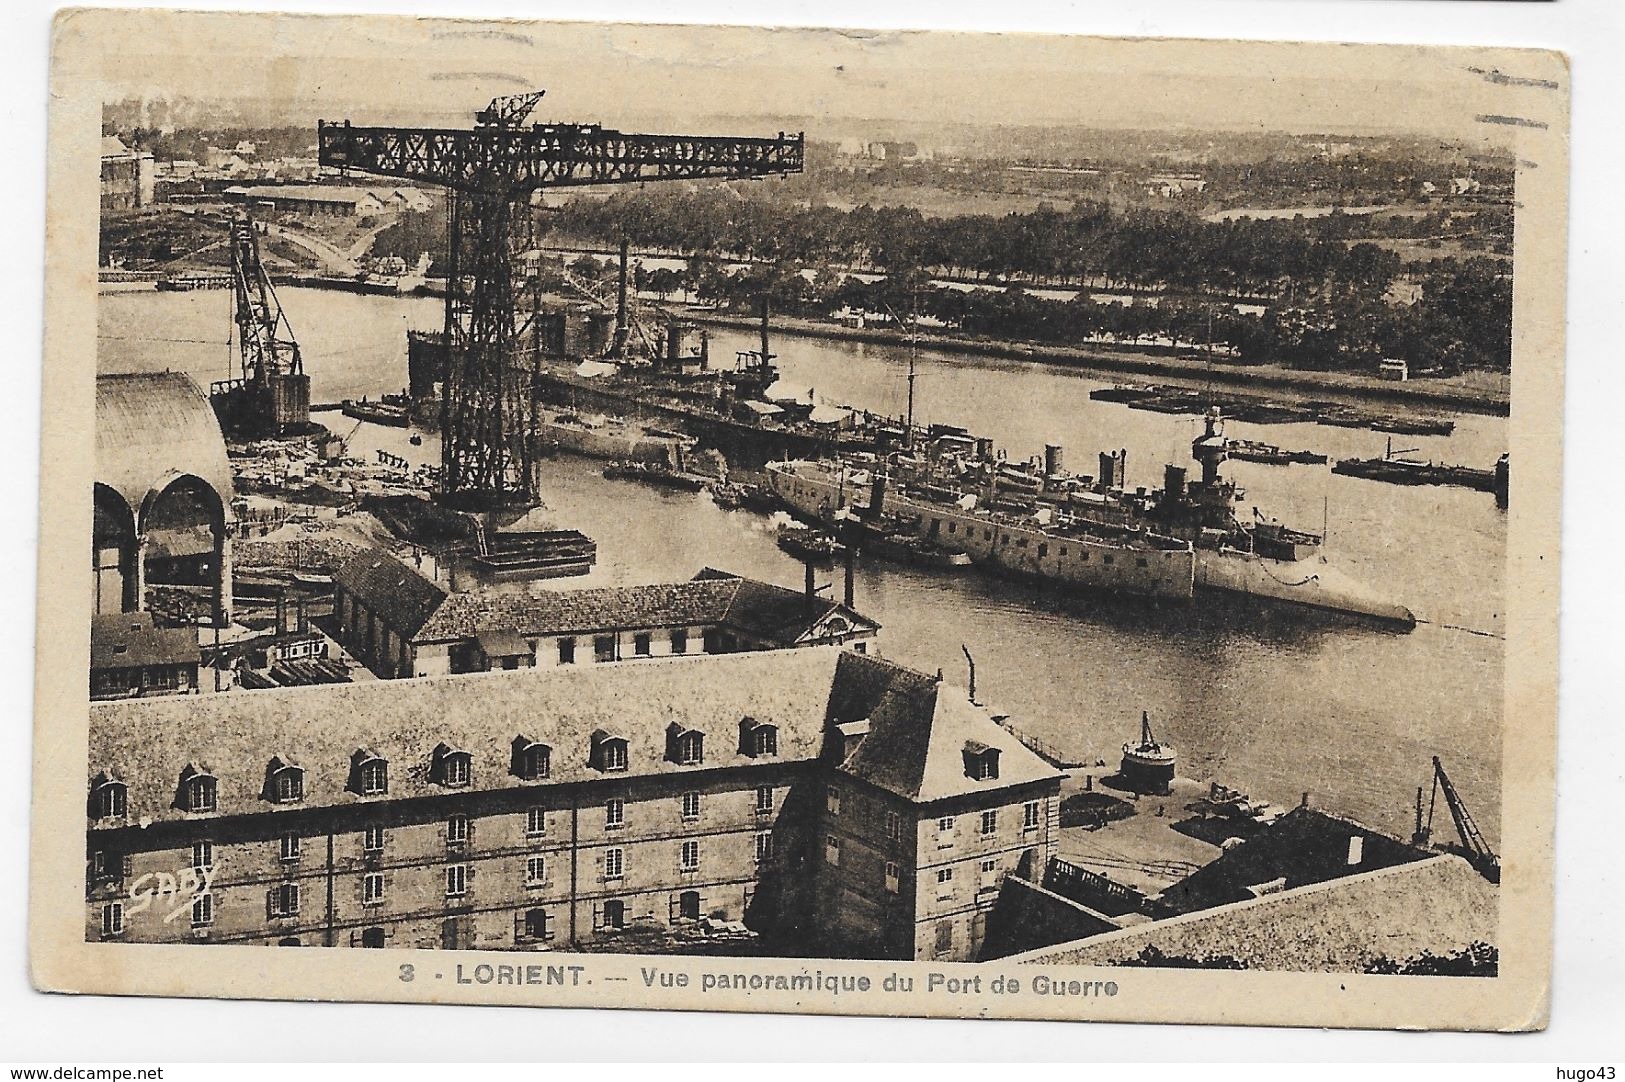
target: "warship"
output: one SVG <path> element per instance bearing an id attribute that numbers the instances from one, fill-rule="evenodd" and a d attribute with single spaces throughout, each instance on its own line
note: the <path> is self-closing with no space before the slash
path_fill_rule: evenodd
<path id="1" fill-rule="evenodd" d="M 1201 475 L 1189 480 L 1185 466 L 1167 465 L 1162 489 L 1128 488 L 1124 482 L 1125 451 L 1102 453 L 1097 477 L 1080 476 L 1064 471 L 1060 446 L 1048 446 L 1042 459 L 1015 464 L 994 451 L 991 441 L 944 426 L 932 426 L 922 445 L 885 455 L 858 453 L 823 461 L 791 460 L 768 464 L 766 487 L 794 513 L 827 523 L 846 513 L 869 519 L 892 514 L 915 524 L 921 539 L 963 550 L 975 564 L 991 570 L 1082 589 L 1198 603 L 1211 593 L 1242 595 L 1364 617 L 1407 631 L 1417 623 L 1410 610 L 1341 572 L 1322 551 L 1323 536 L 1266 520 L 1256 509 L 1249 520 L 1235 514 L 1241 491 L 1220 471 L 1228 453 L 1218 410 L 1211 410 L 1191 450 Z"/>

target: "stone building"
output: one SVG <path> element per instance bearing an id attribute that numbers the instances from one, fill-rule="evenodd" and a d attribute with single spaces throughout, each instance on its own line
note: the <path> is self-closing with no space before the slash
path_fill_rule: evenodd
<path id="1" fill-rule="evenodd" d="M 205 393 L 186 374 L 166 371 L 99 375 L 96 382 L 94 517 L 92 562 L 94 614 L 147 610 L 151 588 L 162 586 L 194 598 L 197 610 L 220 626 L 229 625 L 232 599 L 231 540 L 233 479 L 219 423 Z"/>
<path id="2" fill-rule="evenodd" d="M 380 677 L 390 678 L 565 665 L 699 653 L 720 653 L 822 644 L 849 645 L 863 653 L 880 628 L 874 621 L 835 601 L 709 569 L 685 582 L 532 593 L 493 592 L 451 592 L 385 552 L 369 549 L 347 560 L 335 574 L 335 619 L 344 648 Z"/>
<path id="3" fill-rule="evenodd" d="M 975 958 L 974 916 L 985 862 L 1041 861 L 1052 848 L 1059 777 L 977 707 L 931 678 L 844 648 L 816 647 L 481 675 L 93 705 L 90 723 L 86 931 L 91 940 L 518 949 L 611 949 L 642 931 L 641 950 L 657 932 L 668 950 L 694 949 L 700 927 L 743 920 L 770 953 Z M 965 825 L 949 846 L 937 827 L 950 811 Z M 942 868 L 955 871 L 953 892 L 938 889 Z"/>
<path id="4" fill-rule="evenodd" d="M 127 698 L 148 695 L 186 694 L 198 691 L 201 652 L 196 633 L 188 628 L 157 628 L 148 612 L 102 614 L 92 618 L 91 637 L 90 687 L 91 699 Z"/>
<path id="5" fill-rule="evenodd" d="M 101 139 L 100 170 L 100 208 L 103 212 L 132 210 L 152 204 L 155 200 L 155 184 L 156 174 L 153 155 L 128 148 L 118 137 L 106 136 Z"/>

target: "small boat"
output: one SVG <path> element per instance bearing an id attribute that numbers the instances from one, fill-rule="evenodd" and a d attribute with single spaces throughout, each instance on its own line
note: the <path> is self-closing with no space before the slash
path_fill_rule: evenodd
<path id="1" fill-rule="evenodd" d="M 342 414 L 355 420 L 393 427 L 405 428 L 409 426 L 411 419 L 409 405 L 390 400 L 372 401 L 364 398 L 360 400 L 345 400 L 342 405 Z"/>
<path id="2" fill-rule="evenodd" d="M 788 554 L 810 562 L 828 564 L 845 554 L 845 547 L 825 533 L 815 528 L 797 525 L 785 525 L 780 528 L 777 541 L 779 547 Z"/>
<path id="3" fill-rule="evenodd" d="M 641 481 L 649 484 L 691 492 L 698 492 L 705 488 L 710 479 L 701 475 L 678 470 L 664 464 L 634 461 L 616 461 L 603 469 L 603 476 L 608 479 Z"/>
<path id="4" fill-rule="evenodd" d="M 1235 460 L 1255 462 L 1274 465 L 1298 464 L 1324 464 L 1329 460 L 1327 455 L 1305 450 L 1285 450 L 1275 445 L 1249 440 L 1227 440 L 1226 445 L 1227 457 Z"/>
<path id="5" fill-rule="evenodd" d="M 1371 426 L 1374 430 L 1389 433 L 1415 435 L 1449 435 L 1453 433 L 1455 425 L 1454 421 L 1446 418 L 1428 417 L 1407 418 L 1403 417 L 1379 417 L 1371 422 Z"/>
<path id="6" fill-rule="evenodd" d="M 1390 438 L 1384 457 L 1368 459 L 1340 459 L 1332 467 L 1333 473 L 1401 485 L 1453 485 L 1498 494 L 1503 490 L 1503 474 L 1498 463 L 1496 468 L 1484 469 L 1397 457 Z"/>

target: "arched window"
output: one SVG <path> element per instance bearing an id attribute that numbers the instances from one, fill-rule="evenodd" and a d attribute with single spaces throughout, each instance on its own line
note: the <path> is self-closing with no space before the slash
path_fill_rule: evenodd
<path id="1" fill-rule="evenodd" d="M 183 775 L 182 798 L 184 810 L 195 813 L 212 813 L 218 809 L 218 781 L 212 774 L 189 767 L 187 772 Z"/>
<path id="2" fill-rule="evenodd" d="M 698 765 L 703 761 L 704 741 L 704 734 L 698 730 L 686 729 L 676 723 L 672 723 L 667 730 L 667 760 L 682 765 Z"/>
<path id="3" fill-rule="evenodd" d="M 589 765 L 602 772 L 619 772 L 628 770 L 629 758 L 628 739 L 599 730 L 593 733 Z"/>
<path id="4" fill-rule="evenodd" d="M 432 764 L 431 775 L 438 784 L 451 788 L 467 787 L 471 783 L 472 771 L 472 757 L 470 753 L 442 743 L 436 747 Z"/>
<path id="5" fill-rule="evenodd" d="M 352 757 L 352 775 L 350 789 L 361 796 L 374 796 L 383 795 L 388 792 L 388 764 L 386 759 L 366 749 L 358 749 Z"/>
<path id="6" fill-rule="evenodd" d="M 91 797 L 91 815 L 97 819 L 122 818 L 127 814 L 127 786 L 124 782 L 104 776 L 93 782 Z"/>
<path id="7" fill-rule="evenodd" d="M 513 743 L 513 755 L 512 768 L 514 775 L 524 780 L 541 780 L 547 778 L 550 772 L 551 749 L 548 745 L 530 740 L 522 735 L 517 737 Z"/>
<path id="8" fill-rule="evenodd" d="M 747 717 L 741 720 L 739 752 L 750 757 L 769 757 L 778 755 L 777 726 L 770 723 L 760 722 L 753 718 Z"/>
<path id="9" fill-rule="evenodd" d="M 304 770 L 300 767 L 282 760 L 273 759 L 270 771 L 268 794 L 272 801 L 280 804 L 298 803 L 304 799 Z"/>

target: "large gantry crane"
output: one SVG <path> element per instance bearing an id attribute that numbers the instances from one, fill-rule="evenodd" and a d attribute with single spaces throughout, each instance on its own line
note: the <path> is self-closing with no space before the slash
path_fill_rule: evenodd
<path id="1" fill-rule="evenodd" d="M 803 135 L 760 138 L 627 134 L 593 125 L 525 123 L 544 92 L 498 97 L 477 115 L 474 129 L 365 127 L 319 121 L 319 164 L 448 188 L 450 220 L 445 316 L 446 370 L 442 386 L 442 500 L 472 511 L 537 502 L 536 454 L 531 437 L 535 399 L 527 372 L 518 363 L 516 257 L 534 248 L 533 194 L 546 188 L 714 178 L 741 179 L 800 172 L 804 158 Z"/>

